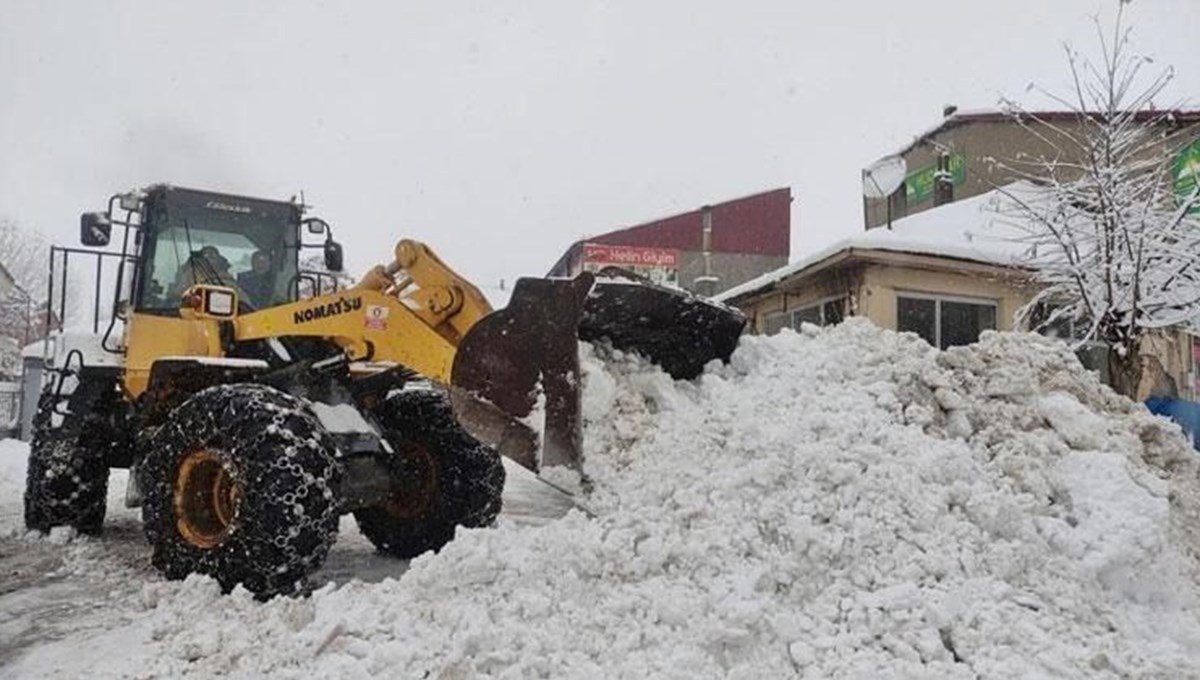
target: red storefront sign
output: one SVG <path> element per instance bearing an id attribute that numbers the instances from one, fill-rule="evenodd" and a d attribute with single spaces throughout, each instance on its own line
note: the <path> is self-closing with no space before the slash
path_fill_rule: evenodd
<path id="1" fill-rule="evenodd" d="M 679 261 L 679 251 L 674 249 L 584 243 L 583 248 L 583 270 L 588 271 L 597 271 L 607 266 L 615 266 L 625 268 L 659 283 L 675 283 Z"/>
<path id="2" fill-rule="evenodd" d="M 626 266 L 644 266 L 670 268 L 678 268 L 678 251 L 673 249 L 595 244 L 584 244 L 584 260 L 587 264 Z"/>

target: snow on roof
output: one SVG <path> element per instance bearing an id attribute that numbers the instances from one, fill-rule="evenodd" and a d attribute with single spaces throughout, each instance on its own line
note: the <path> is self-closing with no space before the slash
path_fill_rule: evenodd
<path id="1" fill-rule="evenodd" d="M 718 301 L 727 301 L 759 290 L 799 274 L 828 258 L 848 250 L 877 250 L 937 256 L 1004 266 L 1017 266 L 1026 246 L 1013 240 L 1020 234 L 1016 229 L 1000 222 L 989 207 L 1006 191 L 1019 194 L 1036 191 L 1028 182 L 1018 182 L 1003 188 L 931 209 L 894 221 L 891 229 L 878 227 L 809 254 L 790 264 L 727 290 L 716 296 Z"/>
<path id="2" fill-rule="evenodd" d="M 1005 114 L 1003 110 L 996 108 L 978 108 L 980 109 L 957 110 L 944 117 L 916 134 L 913 139 L 891 155 L 903 155 L 909 152 L 924 140 L 945 128 L 973 121 L 995 119 Z"/>

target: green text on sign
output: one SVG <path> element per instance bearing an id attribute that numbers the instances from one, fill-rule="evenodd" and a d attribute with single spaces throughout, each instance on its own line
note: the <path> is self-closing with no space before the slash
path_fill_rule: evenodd
<path id="1" fill-rule="evenodd" d="M 936 165 L 931 165 L 907 175 L 905 179 L 906 195 L 906 200 L 909 205 L 920 203 L 933 195 L 938 171 Z M 950 155 L 948 160 L 950 177 L 953 185 L 961 185 L 965 180 L 965 161 L 962 155 L 956 153 Z"/>
<path id="2" fill-rule="evenodd" d="M 1175 193 L 1180 202 L 1191 199 L 1192 205 L 1188 210 L 1188 214 L 1200 214 L 1200 197 L 1197 193 L 1197 187 L 1200 182 L 1200 138 L 1197 138 L 1179 152 L 1176 157 L 1173 166 L 1173 176 Z"/>

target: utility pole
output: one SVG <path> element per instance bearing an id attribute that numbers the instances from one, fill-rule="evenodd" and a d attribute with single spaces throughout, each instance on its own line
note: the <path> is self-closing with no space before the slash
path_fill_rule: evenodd
<path id="1" fill-rule="evenodd" d="M 715 294 L 718 277 L 713 275 L 711 262 L 712 254 L 712 209 L 710 205 L 705 205 L 700 208 L 702 235 L 703 274 L 695 279 L 696 293 L 706 297 L 711 297 Z"/>

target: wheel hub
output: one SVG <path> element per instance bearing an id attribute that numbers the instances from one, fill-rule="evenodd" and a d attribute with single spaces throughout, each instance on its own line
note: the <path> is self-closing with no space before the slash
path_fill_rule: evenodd
<path id="1" fill-rule="evenodd" d="M 436 495 L 438 483 L 436 465 L 432 454 L 424 446 L 416 444 L 408 444 L 403 451 L 404 470 L 393 479 L 393 493 L 383 506 L 388 513 L 397 518 L 410 518 L 418 516 L 431 504 Z"/>
<path id="2" fill-rule="evenodd" d="M 174 488 L 173 501 L 177 528 L 181 536 L 189 543 L 199 548 L 206 549 L 214 548 L 222 543 L 230 531 L 242 496 L 242 488 L 219 457 L 211 451 L 200 449 L 187 454 L 181 463 Z"/>

